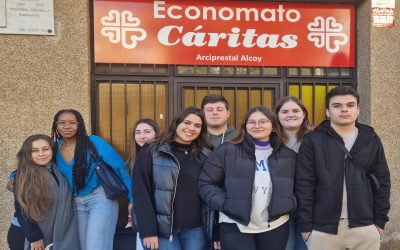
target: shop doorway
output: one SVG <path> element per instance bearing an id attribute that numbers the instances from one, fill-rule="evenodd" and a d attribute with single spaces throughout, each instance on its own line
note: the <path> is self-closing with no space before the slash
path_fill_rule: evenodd
<path id="1" fill-rule="evenodd" d="M 152 118 L 158 122 L 163 131 L 168 126 L 175 115 L 186 107 L 193 106 L 200 107 L 202 98 L 208 94 L 223 94 L 230 104 L 231 117 L 228 122 L 238 128 L 244 114 L 251 107 L 262 105 L 272 109 L 280 98 L 287 95 L 297 96 L 303 101 L 309 112 L 309 120 L 316 125 L 325 118 L 325 94 L 332 88 L 342 85 L 347 85 L 356 87 L 355 68 L 288 67 L 222 66 L 175 65 L 115 64 L 95 64 L 93 79 L 93 96 L 92 123 L 93 133 L 97 134 L 113 145 L 125 160 L 129 151 L 133 125 L 140 118 Z"/>
<path id="2" fill-rule="evenodd" d="M 269 83 L 261 82 L 257 83 L 246 81 L 235 83 L 229 82 L 215 82 L 215 78 L 213 82 L 198 82 L 198 79 L 193 82 L 189 82 L 182 78 L 183 82 L 177 84 L 178 88 L 177 97 L 178 95 L 178 104 L 177 102 L 178 111 L 190 106 L 201 108 L 201 102 L 204 96 L 211 94 L 223 95 L 227 100 L 230 106 L 230 111 L 229 124 L 239 127 L 244 116 L 248 109 L 253 107 L 262 105 L 271 108 L 273 107 L 280 94 L 279 88 L 280 84 L 278 83 Z"/>

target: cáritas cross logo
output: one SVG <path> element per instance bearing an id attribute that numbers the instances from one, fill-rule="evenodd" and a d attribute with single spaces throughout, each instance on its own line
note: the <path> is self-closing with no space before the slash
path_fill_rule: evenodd
<path id="1" fill-rule="evenodd" d="M 343 31 L 343 25 L 337 22 L 334 17 L 327 17 L 326 19 L 320 16 L 319 16 L 314 19 L 314 21 L 308 24 L 308 29 L 310 32 L 307 37 L 309 41 L 314 42 L 314 45 L 318 48 L 323 48 L 325 47 L 327 51 L 331 53 L 335 53 L 340 50 L 340 46 L 345 45 L 349 42 L 348 36 L 340 32 Z"/>
<path id="2" fill-rule="evenodd" d="M 116 10 L 109 10 L 108 15 L 101 18 L 101 22 L 104 27 L 101 30 L 101 34 L 109 39 L 110 43 L 121 43 L 124 48 L 131 49 L 136 48 L 138 41 L 143 41 L 147 36 L 146 30 L 139 28 L 140 24 L 140 19 L 134 16 L 132 12 L 127 10 L 120 12 Z"/>

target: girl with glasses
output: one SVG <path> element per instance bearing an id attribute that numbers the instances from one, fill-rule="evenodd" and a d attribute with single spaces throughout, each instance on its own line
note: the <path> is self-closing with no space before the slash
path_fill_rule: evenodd
<path id="1" fill-rule="evenodd" d="M 264 107 L 260 106 L 251 109 L 246 113 L 237 137 L 230 142 L 219 146 L 210 156 L 206 162 L 200 175 L 198 184 L 201 197 L 211 207 L 219 212 L 219 224 L 221 247 L 223 249 L 240 250 L 244 249 L 253 250 L 281 250 L 285 249 L 289 231 L 289 213 L 296 208 L 296 201 L 293 194 L 296 154 L 282 144 L 280 131 L 275 113 Z"/>

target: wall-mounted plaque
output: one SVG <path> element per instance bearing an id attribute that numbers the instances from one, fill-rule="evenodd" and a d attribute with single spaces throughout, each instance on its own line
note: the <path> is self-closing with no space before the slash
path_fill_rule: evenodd
<path id="1" fill-rule="evenodd" d="M 394 28 L 395 26 L 395 0 L 372 0 L 371 2 L 371 6 L 372 26 L 375 27 Z"/>
<path id="2" fill-rule="evenodd" d="M 0 27 L 6 27 L 6 13 L 5 4 L 5 0 L 0 0 Z"/>
<path id="3" fill-rule="evenodd" d="M 40 35 L 55 35 L 54 28 L 54 19 L 53 0 L 0 0 L 0 4 L 1 3 L 5 1 L 5 25 L 1 27 L 1 16 L 0 19 L 0 33 L 5 34 L 17 34 Z M 1 15 L 1 4 L 0 5 L 0 17 Z"/>

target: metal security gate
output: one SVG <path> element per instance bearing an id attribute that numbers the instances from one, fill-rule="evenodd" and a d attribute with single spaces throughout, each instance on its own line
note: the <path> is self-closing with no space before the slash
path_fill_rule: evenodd
<path id="1" fill-rule="evenodd" d="M 275 101 L 279 96 L 279 84 L 267 84 L 263 83 L 257 84 L 245 82 L 237 84 L 225 83 L 223 84 L 216 82 L 214 83 L 185 83 L 179 84 L 178 90 L 179 90 L 178 94 L 181 98 L 177 105 L 178 107 L 183 108 L 190 106 L 194 106 L 200 108 L 202 99 L 205 95 L 212 94 L 223 95 L 227 100 L 230 106 L 230 110 L 231 114 L 228 122 L 236 127 L 240 126 L 243 117 L 249 108 L 261 105 L 272 108 Z"/>

